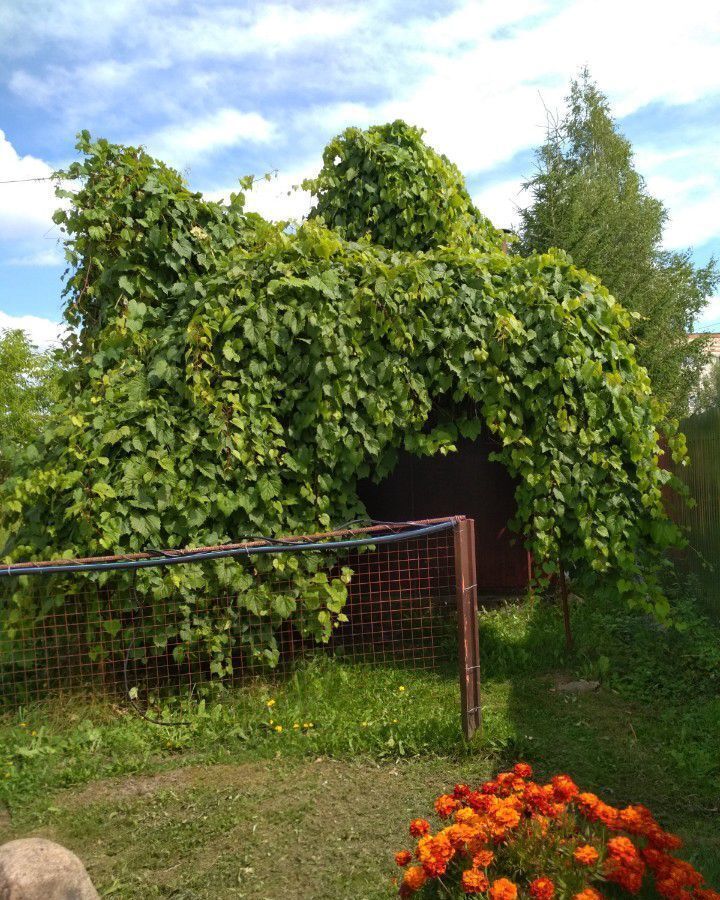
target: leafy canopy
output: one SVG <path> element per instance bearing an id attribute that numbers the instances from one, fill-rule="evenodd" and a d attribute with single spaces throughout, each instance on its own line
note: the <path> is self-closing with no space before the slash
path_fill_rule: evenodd
<path id="1" fill-rule="evenodd" d="M 436 154 L 422 139 L 422 131 L 399 120 L 382 126 L 374 126 L 365 131 L 351 127 L 329 143 L 323 153 L 323 166 L 318 176 L 304 183 L 317 200 L 309 218 L 321 217 L 325 225 L 350 241 L 367 240 L 387 248 L 412 252 L 423 252 L 443 245 L 466 249 L 501 249 L 503 235 L 474 207 L 460 172 L 444 155 Z"/>
<path id="2" fill-rule="evenodd" d="M 63 411 L 16 467 L 1 496 L 9 559 L 219 543 L 248 535 L 302 533 L 351 518 L 361 511 L 355 488 L 358 478 L 390 472 L 400 447 L 421 454 L 453 451 L 457 439 L 487 428 L 500 439 L 499 458 L 519 480 L 517 526 L 547 573 L 561 560 L 584 582 L 602 582 L 625 599 L 663 614 L 664 605 L 648 566 L 676 535 L 663 510 L 661 490 L 672 476 L 658 465 L 660 431 L 680 458 L 684 441 L 665 418 L 627 337 L 631 318 L 595 277 L 573 265 L 563 253 L 506 256 L 468 200 L 454 169 L 420 142 L 420 133 L 397 123 L 365 133 L 350 129 L 332 145 L 316 183 L 317 212 L 293 234 L 244 211 L 241 193 L 225 207 L 190 191 L 180 176 L 142 151 L 80 136 L 81 159 L 65 173 L 82 184 L 67 210 L 55 215 L 68 234 L 67 320 L 77 331 L 68 341 Z M 323 560 L 285 556 L 256 563 L 289 573 L 292 586 L 280 593 L 258 585 L 241 564 L 221 562 L 200 572 L 193 565 L 139 573 L 138 587 L 160 602 L 172 590 L 186 597 L 175 626 L 186 647 L 198 643 L 214 656 L 216 671 L 223 672 L 232 643 L 241 640 L 272 662 L 277 658 L 272 629 L 289 617 L 307 633 L 326 639 L 343 606 L 344 584 L 322 574 Z M 226 588 L 239 591 L 237 604 L 255 617 L 256 627 L 240 636 L 210 599 Z M 355 215 L 336 228 L 341 201 L 362 185 L 385 191 L 385 218 L 358 199 Z M 340 150 L 360 174 L 333 187 Z M 386 171 L 375 147 L 388 134 L 398 146 Z M 446 214 L 427 187 L 438 176 L 448 189 Z M 404 227 L 393 236 L 393 211 L 402 208 Z"/>
<path id="3" fill-rule="evenodd" d="M 11 471 L 13 460 L 23 447 L 35 440 L 42 427 L 55 399 L 58 373 L 57 366 L 51 353 L 38 351 L 22 330 L 8 330 L 0 333 L 0 481 Z"/>
<path id="4" fill-rule="evenodd" d="M 630 326 L 638 361 L 648 369 L 656 396 L 668 404 L 675 415 L 684 416 L 706 360 L 704 342 L 688 344 L 687 336 L 720 277 L 713 259 L 705 267 L 694 267 L 689 251 L 670 252 L 663 249 L 662 240 L 668 213 L 662 203 L 648 193 L 643 177 L 636 171 L 631 144 L 619 131 L 611 115 L 608 102 L 585 70 L 571 85 L 566 112 L 559 121 L 549 120 L 545 143 L 536 151 L 537 171 L 528 184 L 534 200 L 522 213 L 522 241 L 527 253 L 563 247 L 577 264 L 595 273 L 626 308 L 637 315 Z"/>

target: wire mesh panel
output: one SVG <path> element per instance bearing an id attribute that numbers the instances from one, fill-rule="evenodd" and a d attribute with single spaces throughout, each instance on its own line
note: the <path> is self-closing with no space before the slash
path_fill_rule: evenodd
<path id="1" fill-rule="evenodd" d="M 145 706 L 162 695 L 211 690 L 216 686 L 240 685 L 256 677 L 283 678 L 299 659 L 318 652 L 349 661 L 417 668 L 456 667 L 458 658 L 458 552 L 458 529 L 473 524 L 459 518 L 422 523 L 382 524 L 266 544 L 258 541 L 224 547 L 48 563 L 18 564 L 0 570 L 0 685 L 6 710 L 60 692 L 113 693 Z M 323 623 L 328 615 L 327 640 L 319 641 L 308 625 L 308 616 Z M 208 593 L 203 587 L 218 583 L 218 566 L 229 588 Z M 464 608 L 474 615 L 475 594 Z M 173 586 L 194 584 L 193 592 Z"/>

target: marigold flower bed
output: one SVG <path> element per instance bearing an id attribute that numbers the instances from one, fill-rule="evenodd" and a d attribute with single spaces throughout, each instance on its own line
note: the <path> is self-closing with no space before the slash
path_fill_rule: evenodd
<path id="1" fill-rule="evenodd" d="M 510 772 L 504 772 L 474 790 L 463 784 L 456 785 L 452 793 L 439 796 L 434 803 L 437 817 L 450 823 L 433 834 L 428 820 L 415 818 L 410 824 L 410 835 L 417 839 L 414 851 L 402 850 L 395 855 L 396 864 L 405 869 L 399 887 L 400 897 L 440 897 L 485 896 L 492 900 L 516 900 L 520 897 L 536 900 L 600 900 L 603 888 L 613 895 L 638 894 L 642 888 L 668 900 L 720 900 L 720 894 L 710 887 L 692 865 L 672 855 L 682 844 L 680 838 L 662 829 L 646 807 L 635 804 L 619 810 L 605 803 L 594 794 L 582 792 L 568 775 L 559 774 L 543 785 L 532 780 L 532 767 L 520 762 Z"/>

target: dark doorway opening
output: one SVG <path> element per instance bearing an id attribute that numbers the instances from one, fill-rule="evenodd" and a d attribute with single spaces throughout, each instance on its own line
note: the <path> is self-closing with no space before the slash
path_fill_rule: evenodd
<path id="1" fill-rule="evenodd" d="M 531 573 L 530 557 L 517 536 L 510 532 L 507 524 L 516 511 L 515 492 L 516 484 L 502 464 L 490 460 L 489 455 L 497 446 L 491 437 L 481 436 L 477 440 L 459 440 L 457 452 L 446 456 L 416 457 L 402 450 L 394 471 L 378 485 L 366 479 L 358 485 L 359 495 L 369 515 L 375 519 L 394 521 L 457 515 L 465 515 L 475 520 L 477 581 L 478 591 L 487 594 L 518 594 L 528 589 Z"/>

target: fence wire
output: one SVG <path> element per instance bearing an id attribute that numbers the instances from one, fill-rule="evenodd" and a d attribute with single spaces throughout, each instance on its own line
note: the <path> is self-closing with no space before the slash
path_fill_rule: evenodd
<path id="1" fill-rule="evenodd" d="M 349 661 L 424 669 L 458 664 L 456 530 L 461 518 L 424 523 L 375 525 L 269 544 L 258 542 L 162 555 L 156 552 L 113 558 L 88 558 L 81 563 L 37 564 L 7 567 L 0 572 L 0 684 L 2 708 L 15 708 L 62 692 L 124 696 L 144 711 L 169 694 L 201 693 L 217 684 L 236 687 L 258 677 L 282 678 L 297 662 L 311 654 L 324 653 Z M 253 604 L 258 588 L 271 603 L 313 607 L 310 595 L 299 596 L 292 567 L 273 568 L 272 560 L 292 555 L 315 572 L 310 585 L 346 593 L 345 604 L 327 643 L 319 643 L 307 634 L 298 616 L 259 615 Z M 213 583 L 210 568 L 217 565 L 241 567 L 242 589 L 198 593 L 191 602 L 182 590 L 167 589 L 178 566 L 198 584 Z M 159 598 L 158 584 L 167 594 Z"/>

